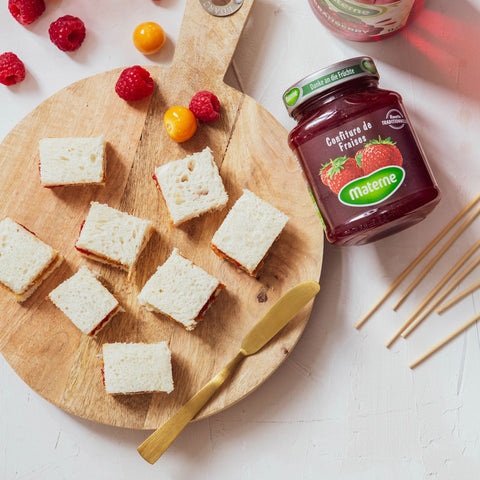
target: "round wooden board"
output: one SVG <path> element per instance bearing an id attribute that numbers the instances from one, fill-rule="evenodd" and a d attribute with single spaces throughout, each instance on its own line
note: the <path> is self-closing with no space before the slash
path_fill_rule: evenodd
<path id="1" fill-rule="evenodd" d="M 16 126 L 0 145 L 0 219 L 7 215 L 34 231 L 40 238 L 63 254 L 66 261 L 25 303 L 17 303 L 4 291 L 0 291 L 0 351 L 22 379 L 45 399 L 71 413 L 94 421 L 127 428 L 152 429 L 159 426 L 231 359 L 238 350 L 242 338 L 280 296 L 302 280 L 319 280 L 322 262 L 323 234 L 320 222 L 295 160 L 287 144 L 287 133 L 269 113 L 252 99 L 224 84 L 223 76 L 254 0 L 247 0 L 238 13 L 226 19 L 217 19 L 206 14 L 195 0 L 187 0 L 187 7 L 173 64 L 169 67 L 147 67 L 156 83 L 155 92 L 150 98 L 136 104 L 125 103 L 113 92 L 120 70 L 110 71 L 80 81 L 51 96 Z M 189 332 L 165 317 L 148 312 L 139 305 L 136 297 L 145 282 L 166 259 L 174 246 L 189 258 L 227 286 L 195 331 Z M 290 220 L 268 256 L 258 279 L 252 278 L 216 256 L 209 247 L 210 241 L 229 209 L 241 194 L 243 188 L 248 188 L 290 216 Z M 212 149 L 230 199 L 224 210 L 204 215 L 177 229 L 170 229 L 166 207 L 151 178 L 155 167 L 207 147 Z M 136 274 L 131 283 L 127 283 L 125 272 L 85 259 L 74 248 L 81 224 L 94 200 L 153 221 L 156 231 L 140 258 Z M 102 382 L 100 353 L 104 342 L 155 342 L 167 340 L 171 348 L 175 389 L 171 394 L 152 394 L 112 396 L 106 394 Z M 107 184 L 103 186 L 45 189 L 40 186 L 38 170 L 38 141 L 43 137 L 96 136 L 104 133 L 107 141 Z M 74 273 L 82 263 L 100 273 L 106 284 L 119 298 L 126 312 L 118 315 L 94 339 L 83 335 L 46 297 L 52 289 Z M 245 360 L 234 377 L 196 418 L 203 418 L 230 406 L 254 390 L 278 367 L 295 345 L 307 323 L 311 308 L 310 304 L 300 312 L 275 339 L 256 355 Z M 211 124 L 201 124 L 195 136 L 184 144 L 177 144 L 166 135 L 162 123 L 164 110 L 173 105 L 187 105 L 193 93 L 204 88 L 216 92 L 222 106 L 221 119 Z M 210 36 L 216 37 L 215 51 L 190 49 L 195 34 L 203 37 L 206 45 Z"/>

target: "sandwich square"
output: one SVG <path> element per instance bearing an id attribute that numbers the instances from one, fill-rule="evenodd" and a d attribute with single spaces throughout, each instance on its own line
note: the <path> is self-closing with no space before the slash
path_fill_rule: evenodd
<path id="1" fill-rule="evenodd" d="M 224 207 L 229 200 L 210 148 L 206 147 L 203 151 L 197 152 L 182 159 L 170 162 L 155 169 L 154 177 L 165 201 L 171 220 L 172 226 L 177 226 L 208 211 Z"/>
<path id="2" fill-rule="evenodd" d="M 278 237 L 288 221 L 289 217 L 245 188 L 243 194 L 233 206 L 214 235 L 211 244 L 213 251 L 222 258 L 229 260 L 253 276 L 257 276 L 265 258 L 272 245 Z"/>
<path id="3" fill-rule="evenodd" d="M 139 302 L 148 310 L 163 314 L 178 322 L 188 330 L 193 330 L 202 319 L 205 312 L 218 295 L 221 289 L 226 288 L 217 279 L 179 253 L 178 249 L 174 248 L 173 252 L 164 264 L 158 267 L 156 271 L 146 283 L 138 296 Z"/>
<path id="4" fill-rule="evenodd" d="M 86 267 L 82 266 L 74 275 L 59 285 L 50 293 L 48 298 L 71 320 L 74 325 L 84 333 L 90 336 L 94 335 L 117 313 L 122 309 L 116 297 L 108 291 L 98 279 L 96 275 Z"/>
<path id="5" fill-rule="evenodd" d="M 171 354 L 166 341 L 152 344 L 138 343 L 111 343 L 103 344 L 103 375 L 106 392 L 110 394 L 123 394 L 157 392 L 171 393 L 174 388 L 171 363 Z"/>
<path id="6" fill-rule="evenodd" d="M 88 258 L 115 266 L 128 271 L 127 280 L 130 280 L 135 268 L 139 255 L 146 245 L 154 230 L 152 222 L 133 216 L 97 202 L 92 202 L 90 210 L 82 227 L 79 238 L 75 246 L 77 250 Z"/>
<path id="7" fill-rule="evenodd" d="M 12 294 L 17 301 L 25 301 L 53 271 L 62 262 L 62 257 L 52 248 L 43 242 L 34 234 L 21 225 L 7 217 L 0 222 L 0 285 Z"/>
<path id="8" fill-rule="evenodd" d="M 98 137 L 88 138 L 83 137 L 71 138 L 45 138 L 40 140 L 39 145 L 40 158 L 39 162 L 41 185 L 47 187 L 88 184 L 104 184 L 106 180 L 105 171 L 105 140 L 103 135 Z"/>

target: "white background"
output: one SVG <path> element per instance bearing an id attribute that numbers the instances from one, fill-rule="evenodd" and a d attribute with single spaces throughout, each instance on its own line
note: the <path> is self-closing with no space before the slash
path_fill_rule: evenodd
<path id="1" fill-rule="evenodd" d="M 337 61 L 361 54 L 373 55 L 380 73 L 382 87 L 400 92 L 442 190 L 443 200 L 431 216 L 410 230 L 367 246 L 342 248 L 326 245 L 320 291 L 305 333 L 288 359 L 264 385 L 242 402 L 222 413 L 189 426 L 154 467 L 147 464 L 135 451 L 148 433 L 99 425 L 64 413 L 32 392 L 0 357 L 0 480 L 75 479 L 293 479 L 399 479 L 467 480 L 480 478 L 480 337 L 476 325 L 412 373 L 407 363 L 479 310 L 480 294 L 474 294 L 443 316 L 432 315 L 408 340 L 399 340 L 390 351 L 382 345 L 442 275 L 480 235 L 479 219 L 462 237 L 396 314 L 390 308 L 393 298 L 359 333 L 352 326 L 443 225 L 478 192 L 479 179 L 480 99 L 480 0 L 427 0 L 424 8 L 407 29 L 390 39 L 374 44 L 352 43 L 333 36 L 316 20 L 306 0 L 257 0 L 240 42 L 226 81 L 261 102 L 289 131 L 294 124 L 285 111 L 280 97 L 285 89 L 304 75 Z M 96 2 L 48 1 L 46 13 L 30 27 L 20 26 L 8 13 L 5 0 L 0 8 L 0 51 L 15 51 L 25 62 L 29 74 L 23 83 L 9 88 L 0 85 L 0 138 L 38 104 L 59 89 L 79 79 L 115 67 L 149 63 L 170 64 L 184 8 L 183 0 L 139 1 L 100 0 Z M 85 43 L 75 54 L 65 54 L 51 44 L 46 33 L 49 23 L 64 13 L 81 17 L 89 30 Z M 152 58 L 146 58 L 134 49 L 130 35 L 138 22 L 155 20 L 165 28 L 169 39 L 166 47 Z M 461 287 L 478 279 L 478 269 Z M 22 162 L 22 158 L 11 158 L 4 161 Z"/>

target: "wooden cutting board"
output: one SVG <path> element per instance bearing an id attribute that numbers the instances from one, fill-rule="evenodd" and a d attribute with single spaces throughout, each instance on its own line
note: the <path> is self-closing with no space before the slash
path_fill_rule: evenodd
<path id="1" fill-rule="evenodd" d="M 305 186 L 301 173 L 287 144 L 287 133 L 266 110 L 249 97 L 224 84 L 223 78 L 253 3 L 247 0 L 238 12 L 229 17 L 213 17 L 204 11 L 197 0 L 188 0 L 173 63 L 170 67 L 147 66 L 156 83 L 155 94 L 142 102 L 129 104 L 115 95 L 114 86 L 121 69 L 86 78 L 58 92 L 40 105 L 11 131 L 0 146 L 0 219 L 7 215 L 26 226 L 66 257 L 62 265 L 25 303 L 17 303 L 4 291 L 0 292 L 0 351 L 22 379 L 41 396 L 64 410 L 91 420 L 117 426 L 141 429 L 155 429 L 205 383 L 235 354 L 244 335 L 283 293 L 301 281 L 319 279 L 322 264 L 323 234 L 320 221 Z M 139 305 L 136 296 L 146 281 L 175 247 L 227 286 L 195 331 L 189 332 L 162 316 L 148 312 Z M 269 255 L 258 279 L 252 278 L 216 256 L 209 248 L 209 242 L 229 209 L 241 194 L 246 187 L 292 217 Z M 212 149 L 230 198 L 227 209 L 203 216 L 175 229 L 170 229 L 166 208 L 151 178 L 154 167 L 203 149 L 207 144 Z M 140 258 L 136 274 L 131 283 L 127 283 L 125 272 L 85 259 L 74 248 L 81 224 L 94 200 L 153 221 L 156 231 Z M 167 340 L 173 353 L 174 393 L 113 396 L 106 395 L 102 382 L 100 352 L 104 342 L 154 342 Z M 40 186 L 38 168 L 38 142 L 43 137 L 96 136 L 104 133 L 107 140 L 107 184 L 103 186 L 45 189 Z M 51 290 L 75 272 L 82 263 L 101 273 L 108 287 L 118 295 L 126 312 L 118 315 L 93 339 L 82 334 L 46 297 Z M 235 376 L 196 418 L 203 418 L 230 406 L 254 390 L 276 369 L 294 347 L 307 322 L 311 308 L 310 304 L 260 353 L 245 360 Z M 168 137 L 163 127 L 163 112 L 172 105 L 188 105 L 194 93 L 206 89 L 219 96 L 222 107 L 220 120 L 210 124 L 201 124 L 192 140 L 178 145 Z"/>

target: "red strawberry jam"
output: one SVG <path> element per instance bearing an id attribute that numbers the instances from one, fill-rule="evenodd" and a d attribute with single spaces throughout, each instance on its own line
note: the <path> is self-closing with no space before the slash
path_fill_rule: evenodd
<path id="1" fill-rule="evenodd" d="M 440 200 L 440 192 L 404 108 L 401 97 L 398 93 L 378 88 L 379 75 L 372 59 L 368 57 L 357 57 L 333 65 L 302 79 L 285 92 L 283 98 L 289 114 L 299 123 L 289 134 L 289 145 L 295 153 L 306 176 L 310 191 L 316 203 L 329 241 L 341 245 L 358 245 L 368 243 L 404 229 L 424 219 Z"/>

